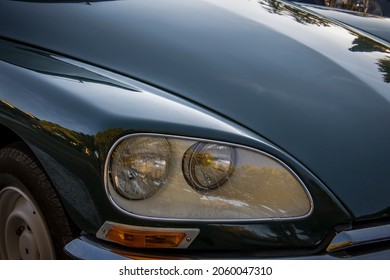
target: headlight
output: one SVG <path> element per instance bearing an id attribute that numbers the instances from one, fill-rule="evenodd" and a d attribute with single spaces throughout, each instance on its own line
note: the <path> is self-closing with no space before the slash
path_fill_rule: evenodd
<path id="1" fill-rule="evenodd" d="M 234 171 L 235 152 L 233 148 L 223 145 L 212 143 L 196 143 L 189 148 L 185 153 L 183 159 L 183 174 L 189 185 L 200 191 L 204 191 L 213 190 L 223 185 Z"/>
<path id="2" fill-rule="evenodd" d="M 117 147 L 111 156 L 111 174 L 112 184 L 117 193 L 129 199 L 144 199 L 156 193 L 167 179 L 168 169 L 171 158 L 169 143 L 165 138 L 149 137 L 137 137 L 130 141 L 126 141 Z"/>
<path id="3" fill-rule="evenodd" d="M 286 218 L 301 217 L 310 213 L 312 206 L 312 200 L 304 185 L 289 168 L 278 160 L 267 154 L 253 149 L 225 143 L 178 137 L 146 134 L 127 136 L 121 139 L 114 145 L 109 154 L 106 163 L 106 189 L 111 200 L 120 210 L 133 215 L 154 218 L 181 219 L 233 220 Z"/>

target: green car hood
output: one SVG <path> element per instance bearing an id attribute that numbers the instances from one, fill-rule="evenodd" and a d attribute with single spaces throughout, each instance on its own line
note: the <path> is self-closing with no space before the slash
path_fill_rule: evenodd
<path id="1" fill-rule="evenodd" d="M 159 87 L 205 107 L 261 135 L 292 155 L 323 181 L 357 219 L 387 216 L 390 212 L 390 128 L 390 48 L 362 35 L 334 24 L 329 21 L 282 2 L 241 0 L 134 0 L 130 1 L 0 1 L 0 36 L 42 47 L 137 79 Z"/>

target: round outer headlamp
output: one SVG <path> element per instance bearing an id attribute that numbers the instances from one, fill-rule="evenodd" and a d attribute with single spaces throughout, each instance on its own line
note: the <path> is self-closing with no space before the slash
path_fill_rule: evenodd
<path id="1" fill-rule="evenodd" d="M 134 138 L 133 141 L 124 141 L 117 146 L 113 152 L 109 170 L 110 174 L 110 180 L 115 190 L 123 197 L 134 200 L 145 199 L 156 193 L 162 186 L 168 175 L 169 166 L 171 159 L 171 153 L 169 143 L 165 138 L 147 137 L 142 137 L 138 138 Z"/>

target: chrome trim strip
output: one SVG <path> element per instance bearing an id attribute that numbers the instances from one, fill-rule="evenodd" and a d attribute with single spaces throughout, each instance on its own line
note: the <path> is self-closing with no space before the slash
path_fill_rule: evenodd
<path id="1" fill-rule="evenodd" d="M 106 236 L 114 226 L 119 226 L 131 230 L 159 232 L 163 231 L 165 232 L 182 233 L 186 233 L 186 237 L 177 247 L 169 248 L 172 249 L 184 249 L 188 248 L 198 235 L 200 230 L 196 228 L 173 228 L 151 227 L 145 227 L 129 225 L 111 222 L 112 221 L 106 221 L 101 227 L 96 234 L 96 237 L 103 240 L 111 242 L 114 242 L 106 237 Z"/>
<path id="2" fill-rule="evenodd" d="M 390 241 L 390 225 L 379 226 L 375 227 L 359 229 L 341 232 L 336 235 L 327 248 L 327 252 L 330 253 L 343 250 L 350 248 L 368 244 L 376 243 L 386 241 Z"/>
<path id="3" fill-rule="evenodd" d="M 204 252 L 196 255 L 190 252 L 174 250 L 169 252 L 176 252 L 181 254 L 176 254 L 170 255 L 154 251 L 142 252 L 135 250 L 128 250 L 116 249 L 108 244 L 102 244 L 94 240 L 87 236 L 83 235 L 73 240 L 65 246 L 64 250 L 66 254 L 75 259 L 88 260 L 126 260 L 149 259 L 158 260 L 167 259 L 171 260 L 176 259 L 185 259 L 189 260 L 202 259 L 209 259 L 213 260 L 218 259 L 243 259 L 242 253 L 239 258 L 237 254 L 227 254 L 220 251 L 211 256 Z M 319 255 L 309 255 L 298 257 L 277 257 L 273 259 L 282 260 L 338 260 L 342 259 L 355 260 L 390 260 L 390 249 L 384 248 L 382 250 L 365 253 L 361 255 L 351 256 L 342 256 L 341 258 L 336 255 L 327 254 Z M 259 259 L 259 257 L 255 255 L 246 255 L 243 257 L 250 259 Z M 266 259 L 270 259 L 268 256 Z"/>
<path id="4" fill-rule="evenodd" d="M 312 196 L 303 182 L 299 177 L 289 166 L 279 159 L 263 151 L 250 147 L 238 144 L 200 138 L 188 137 L 154 133 L 132 133 L 124 136 L 120 138 L 113 144 L 108 153 L 105 161 L 104 172 L 104 182 L 106 194 L 113 206 L 122 213 L 135 218 L 153 221 L 185 222 L 209 223 L 244 222 L 271 221 L 279 221 L 303 219 L 311 215 L 314 209 L 314 206 Z M 118 144 L 126 139 L 140 136 L 148 136 L 163 137 L 175 139 L 179 139 L 226 145 L 243 149 L 255 152 L 267 157 L 275 161 L 288 170 L 295 178 L 299 183 L 305 192 L 310 202 L 310 209 L 306 215 L 294 217 L 276 218 L 231 219 L 201 219 L 179 218 L 167 218 L 144 216 L 129 212 L 118 205 L 111 196 L 108 183 L 109 165 L 109 161 L 114 150 Z"/>
<path id="5" fill-rule="evenodd" d="M 74 259 L 83 260 L 127 260 L 130 259 L 120 255 L 113 252 L 109 249 L 104 247 L 97 243 L 91 241 L 83 237 L 78 238 L 73 240 L 67 244 L 64 248 L 65 253 Z"/>

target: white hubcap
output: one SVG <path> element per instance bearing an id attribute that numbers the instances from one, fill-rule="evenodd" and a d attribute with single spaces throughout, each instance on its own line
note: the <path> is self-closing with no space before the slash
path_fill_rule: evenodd
<path id="1" fill-rule="evenodd" d="M 5 187 L 0 193 L 0 258 L 5 259 L 55 259 L 55 254 L 50 235 L 43 217 L 35 203 L 31 195 L 28 191 L 21 188 L 11 187 Z"/>

